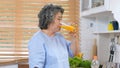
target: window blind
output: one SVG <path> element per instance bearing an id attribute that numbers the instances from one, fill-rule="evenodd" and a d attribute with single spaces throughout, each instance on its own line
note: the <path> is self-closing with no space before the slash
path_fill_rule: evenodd
<path id="1" fill-rule="evenodd" d="M 8 0 L 1 0 L 0 5 L 0 64 L 11 63 L 17 63 L 25 61 L 27 62 L 28 55 L 28 51 L 27 44 L 29 40 L 35 32 L 39 29 L 38 26 L 38 20 L 37 15 L 42 7 L 46 4 L 51 3 L 59 5 L 61 5 L 65 10 L 63 17 L 63 20 L 65 20 L 69 22 L 77 22 L 72 24 L 78 29 L 76 30 L 79 37 L 79 30 L 78 32 L 79 22 L 79 0 Z M 61 30 L 62 34 L 69 40 L 70 38 L 66 30 Z"/>

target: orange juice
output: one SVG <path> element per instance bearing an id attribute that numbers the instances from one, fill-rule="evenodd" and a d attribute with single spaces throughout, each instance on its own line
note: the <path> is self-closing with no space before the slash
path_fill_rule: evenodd
<path id="1" fill-rule="evenodd" d="M 75 31 L 75 27 L 68 25 L 62 25 L 61 28 L 65 29 L 72 32 Z"/>

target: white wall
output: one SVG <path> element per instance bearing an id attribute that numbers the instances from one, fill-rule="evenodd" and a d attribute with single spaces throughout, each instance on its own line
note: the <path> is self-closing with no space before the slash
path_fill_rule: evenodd
<path id="1" fill-rule="evenodd" d="M 10 65 L 0 66 L 0 68 L 18 68 L 18 64 L 12 64 Z"/>
<path id="2" fill-rule="evenodd" d="M 80 47 L 81 51 L 84 55 L 83 56 L 84 59 L 92 59 L 93 57 L 93 48 L 95 36 L 93 33 L 94 29 L 93 29 L 95 25 L 93 22 L 88 19 L 83 18 L 81 19 L 80 20 Z"/>
<path id="3" fill-rule="evenodd" d="M 79 32 L 80 32 L 80 51 L 83 53 L 83 57 L 84 59 L 92 59 L 92 54 L 94 53 L 92 52 L 92 46 L 94 45 L 94 36 L 92 32 L 93 32 L 93 28 L 95 25 L 91 26 L 91 23 L 93 24 L 93 22 L 86 19 L 86 18 L 80 18 L 80 24 L 79 25 L 80 25 L 80 28 L 79 29 L 81 30 Z M 82 5 L 82 2 L 81 1 L 83 1 L 83 0 L 80 0 L 80 5 Z M 82 6 L 80 7 L 80 13 L 82 9 L 81 9 Z M 85 2 L 86 3 L 86 2 Z M 81 15 L 81 14 L 80 14 Z M 81 17 L 81 16 L 80 17 Z"/>

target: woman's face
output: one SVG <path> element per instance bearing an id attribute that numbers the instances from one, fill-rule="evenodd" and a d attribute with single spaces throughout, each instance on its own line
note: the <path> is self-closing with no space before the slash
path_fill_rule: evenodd
<path id="1" fill-rule="evenodd" d="M 56 32 L 60 31 L 61 27 L 61 23 L 60 23 L 62 19 L 62 13 L 58 12 L 55 16 L 53 23 L 51 23 L 50 28 L 53 32 Z"/>

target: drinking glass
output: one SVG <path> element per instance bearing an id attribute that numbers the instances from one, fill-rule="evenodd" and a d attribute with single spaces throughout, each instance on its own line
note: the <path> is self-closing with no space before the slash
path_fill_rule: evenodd
<path id="1" fill-rule="evenodd" d="M 75 31 L 75 27 L 70 24 L 70 23 L 63 21 L 61 21 L 61 25 L 62 23 L 61 28 L 62 28 L 68 31 L 73 32 Z"/>

